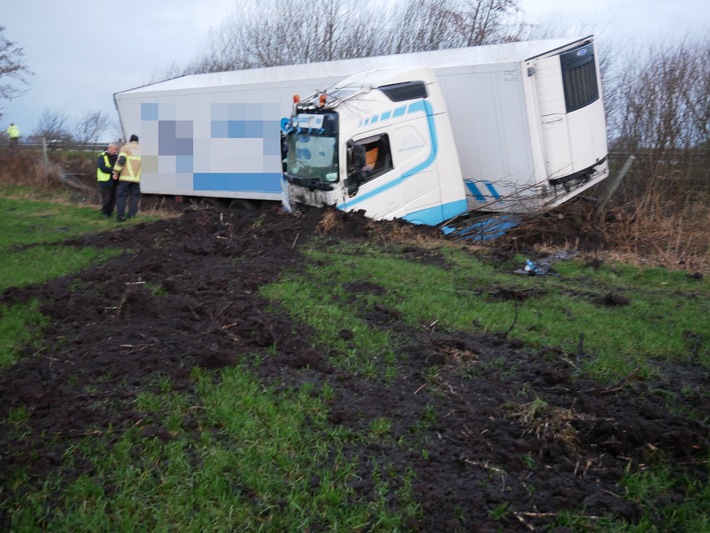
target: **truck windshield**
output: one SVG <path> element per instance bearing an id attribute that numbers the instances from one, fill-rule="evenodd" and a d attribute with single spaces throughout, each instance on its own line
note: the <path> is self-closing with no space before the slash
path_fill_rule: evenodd
<path id="1" fill-rule="evenodd" d="M 324 183 L 338 182 L 338 164 L 337 141 L 335 136 L 290 132 L 287 138 L 287 160 L 286 171 L 291 177 L 304 179 L 310 181 L 318 181 Z"/>

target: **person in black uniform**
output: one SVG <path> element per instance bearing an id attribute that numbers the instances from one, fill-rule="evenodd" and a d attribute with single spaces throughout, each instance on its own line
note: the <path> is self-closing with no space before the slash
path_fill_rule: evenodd
<path id="1" fill-rule="evenodd" d="M 105 151 L 100 153 L 97 160 L 97 179 L 101 195 L 101 213 L 104 218 L 110 218 L 116 204 L 117 194 L 117 180 L 112 178 L 113 169 L 116 163 L 118 156 L 118 145 L 115 143 L 110 143 Z"/>

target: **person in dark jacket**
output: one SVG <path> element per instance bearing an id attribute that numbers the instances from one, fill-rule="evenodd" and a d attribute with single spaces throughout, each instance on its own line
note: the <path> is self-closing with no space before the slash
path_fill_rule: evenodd
<path id="1" fill-rule="evenodd" d="M 105 151 L 100 153 L 97 160 L 97 180 L 101 195 L 101 213 L 104 218 L 110 218 L 116 205 L 117 193 L 117 181 L 111 176 L 118 157 L 118 145 L 115 143 L 110 143 Z"/>

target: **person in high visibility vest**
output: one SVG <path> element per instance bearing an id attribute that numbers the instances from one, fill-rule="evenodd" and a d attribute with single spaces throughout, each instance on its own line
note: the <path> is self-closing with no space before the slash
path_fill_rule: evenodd
<path id="1" fill-rule="evenodd" d="M 18 144 L 20 136 L 20 131 L 17 125 L 10 123 L 10 125 L 7 129 L 6 132 L 10 140 L 11 146 L 15 146 Z"/>
<path id="2" fill-rule="evenodd" d="M 118 143 L 110 143 L 105 151 L 100 153 L 97 160 L 97 181 L 99 186 L 101 197 L 101 213 L 104 218 L 110 218 L 116 204 L 118 182 L 112 178 L 113 170 L 118 158 Z"/>
<path id="3" fill-rule="evenodd" d="M 131 135 L 128 143 L 122 147 L 112 174 L 113 179 L 118 181 L 118 189 L 116 209 L 117 209 L 117 221 L 122 222 L 126 220 L 125 208 L 128 200 L 128 209 L 127 218 L 131 218 L 135 217 L 138 211 L 138 204 L 140 196 L 141 160 L 141 149 L 139 144 L 137 135 Z"/>

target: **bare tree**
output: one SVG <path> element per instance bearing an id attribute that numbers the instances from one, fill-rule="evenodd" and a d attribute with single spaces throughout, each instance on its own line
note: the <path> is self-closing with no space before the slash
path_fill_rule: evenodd
<path id="1" fill-rule="evenodd" d="M 325 0 L 318 4 L 317 13 L 313 12 L 313 3 L 306 0 L 269 0 L 267 10 L 261 2 L 258 9 L 247 10 L 239 20 L 239 29 L 235 33 L 240 47 L 231 46 L 229 50 L 241 52 L 245 59 L 241 63 L 259 67 L 327 61 L 354 57 L 367 50 L 375 50 L 372 44 L 377 38 L 376 30 L 382 19 L 375 14 L 384 10 L 378 4 L 367 0 L 356 2 L 349 0 Z M 303 17 L 304 13 L 313 13 L 314 16 Z M 277 14 L 266 17 L 265 12 Z M 349 48 L 355 44 L 355 50 Z"/>
<path id="2" fill-rule="evenodd" d="M 262 0 L 243 4 L 218 28 L 211 33 L 207 52 L 185 69 L 184 73 L 211 72 L 304 63 L 466 46 L 518 40 L 523 37 L 527 26 L 521 22 L 518 0 L 401 0 L 391 3 L 368 0 L 323 0 L 316 4 L 309 0 Z"/>
<path id="3" fill-rule="evenodd" d="M 398 19 L 401 30 L 393 34 L 392 44 L 393 48 L 392 52 L 397 54 L 418 51 L 426 51 L 439 49 L 446 36 L 442 25 L 448 14 L 446 13 L 450 0 L 408 0 Z"/>
<path id="4" fill-rule="evenodd" d="M 10 41 L 2 34 L 5 30 L 5 26 L 0 26 L 0 105 L 5 100 L 10 100 L 22 94 L 23 90 L 9 82 L 13 80 L 22 85 L 28 85 L 27 76 L 33 75 L 24 63 L 23 59 L 24 53 L 22 48 L 17 47 L 15 42 Z M 0 106 L 0 116 L 2 116 L 2 110 Z"/>
<path id="5" fill-rule="evenodd" d="M 454 3 L 453 10 L 454 24 L 452 24 L 453 32 L 450 39 L 452 47 L 478 46 L 503 42 L 512 42 L 521 40 L 521 32 L 525 29 L 525 25 L 517 24 L 517 16 L 521 11 L 516 0 L 467 0 Z"/>
<path id="6" fill-rule="evenodd" d="M 38 141 L 44 138 L 49 144 L 51 148 L 60 148 L 74 140 L 69 128 L 70 120 L 68 116 L 62 112 L 48 109 L 44 109 L 35 132 L 31 137 Z"/>
<path id="7" fill-rule="evenodd" d="M 90 143 L 96 143 L 98 138 L 110 125 L 110 118 L 107 113 L 100 111 L 87 112 L 77 123 L 76 128 L 76 141 L 82 144 L 84 148 Z"/>

